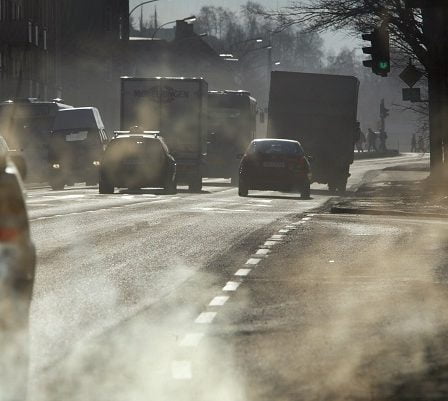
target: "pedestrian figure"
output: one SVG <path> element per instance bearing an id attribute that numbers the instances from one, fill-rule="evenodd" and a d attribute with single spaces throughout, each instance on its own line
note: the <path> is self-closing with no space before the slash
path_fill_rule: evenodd
<path id="1" fill-rule="evenodd" d="M 412 133 L 411 144 L 411 152 L 417 152 L 417 142 L 415 132 L 413 135 Z"/>
<path id="2" fill-rule="evenodd" d="M 366 141 L 366 137 L 364 133 L 363 133 L 361 129 L 359 129 L 359 137 L 356 143 L 356 147 L 358 152 L 363 153 L 364 151 L 364 145 Z"/>
<path id="3" fill-rule="evenodd" d="M 370 127 L 368 130 L 367 140 L 368 146 L 368 151 L 377 151 L 376 142 L 376 134 Z"/>
<path id="4" fill-rule="evenodd" d="M 380 143 L 379 148 L 380 152 L 386 152 L 387 150 L 386 144 L 387 136 L 386 132 L 384 131 L 380 131 L 379 136 Z"/>
<path id="5" fill-rule="evenodd" d="M 418 140 L 418 151 L 422 153 L 426 153 L 425 145 L 423 135 L 419 135 Z"/>

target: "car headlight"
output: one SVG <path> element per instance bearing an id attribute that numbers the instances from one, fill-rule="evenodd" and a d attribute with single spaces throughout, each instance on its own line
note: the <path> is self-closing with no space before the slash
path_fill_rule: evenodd
<path id="1" fill-rule="evenodd" d="M 100 166 L 100 162 L 98 161 L 93 161 L 93 165 L 96 166 Z"/>
<path id="2" fill-rule="evenodd" d="M 58 163 L 52 165 L 53 170 L 54 169 L 60 169 L 60 164 L 56 164 Z"/>

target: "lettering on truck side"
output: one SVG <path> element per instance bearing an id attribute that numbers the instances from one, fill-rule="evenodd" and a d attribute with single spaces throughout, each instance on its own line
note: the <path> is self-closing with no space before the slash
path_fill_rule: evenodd
<path id="1" fill-rule="evenodd" d="M 157 86 L 147 89 L 138 89 L 134 90 L 134 96 L 138 98 L 149 98 L 156 101 L 160 101 L 163 103 L 170 103 L 179 98 L 189 98 L 189 94 L 187 91 L 179 90 L 173 88 L 168 86 L 161 87 Z"/>

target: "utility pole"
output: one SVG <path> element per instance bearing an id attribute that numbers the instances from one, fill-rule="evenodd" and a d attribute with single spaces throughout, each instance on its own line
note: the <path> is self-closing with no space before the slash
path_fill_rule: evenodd
<path id="1" fill-rule="evenodd" d="M 448 124 L 445 123 L 448 121 L 448 44 L 446 40 L 448 33 L 448 6 L 444 0 L 406 0 L 408 8 L 422 8 L 423 32 L 428 55 L 427 60 L 429 107 L 430 145 L 430 153 L 431 179 L 437 184 L 444 182 L 448 175 Z"/>
<path id="2" fill-rule="evenodd" d="M 446 24 L 448 24 L 448 8 L 444 7 L 438 8 L 423 8 L 423 29 L 427 45 L 428 57 L 429 122 L 430 130 L 430 153 L 431 175 L 435 180 L 443 179 L 448 171 L 448 127 L 446 123 L 448 116 L 448 89 L 447 85 L 448 71 L 448 58 L 446 53 L 448 48 L 445 40 L 440 40 L 440 38 L 446 38 L 447 31 Z"/>
<path id="3" fill-rule="evenodd" d="M 380 149 L 381 151 L 385 151 L 387 150 L 386 143 L 387 136 L 386 129 L 386 120 L 389 115 L 389 109 L 386 108 L 384 99 L 382 99 L 380 105 L 380 119 L 381 123 L 380 130 Z"/>

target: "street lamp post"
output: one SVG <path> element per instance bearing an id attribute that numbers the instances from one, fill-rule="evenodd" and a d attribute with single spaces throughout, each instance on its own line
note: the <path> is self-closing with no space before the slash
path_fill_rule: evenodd
<path id="1" fill-rule="evenodd" d="M 128 17 L 132 17 L 131 16 L 135 10 L 144 5 L 155 2 L 160 1 L 158 0 L 147 0 L 149 1 L 145 1 L 141 3 L 136 6 L 129 12 Z"/>
<path id="2" fill-rule="evenodd" d="M 154 32 L 151 38 L 152 39 L 154 39 L 158 31 L 163 27 L 170 24 L 178 22 L 176 21 L 178 20 L 174 20 L 165 23 L 159 26 Z M 197 20 L 195 16 L 191 16 L 180 20 L 188 23 L 192 23 Z"/>

